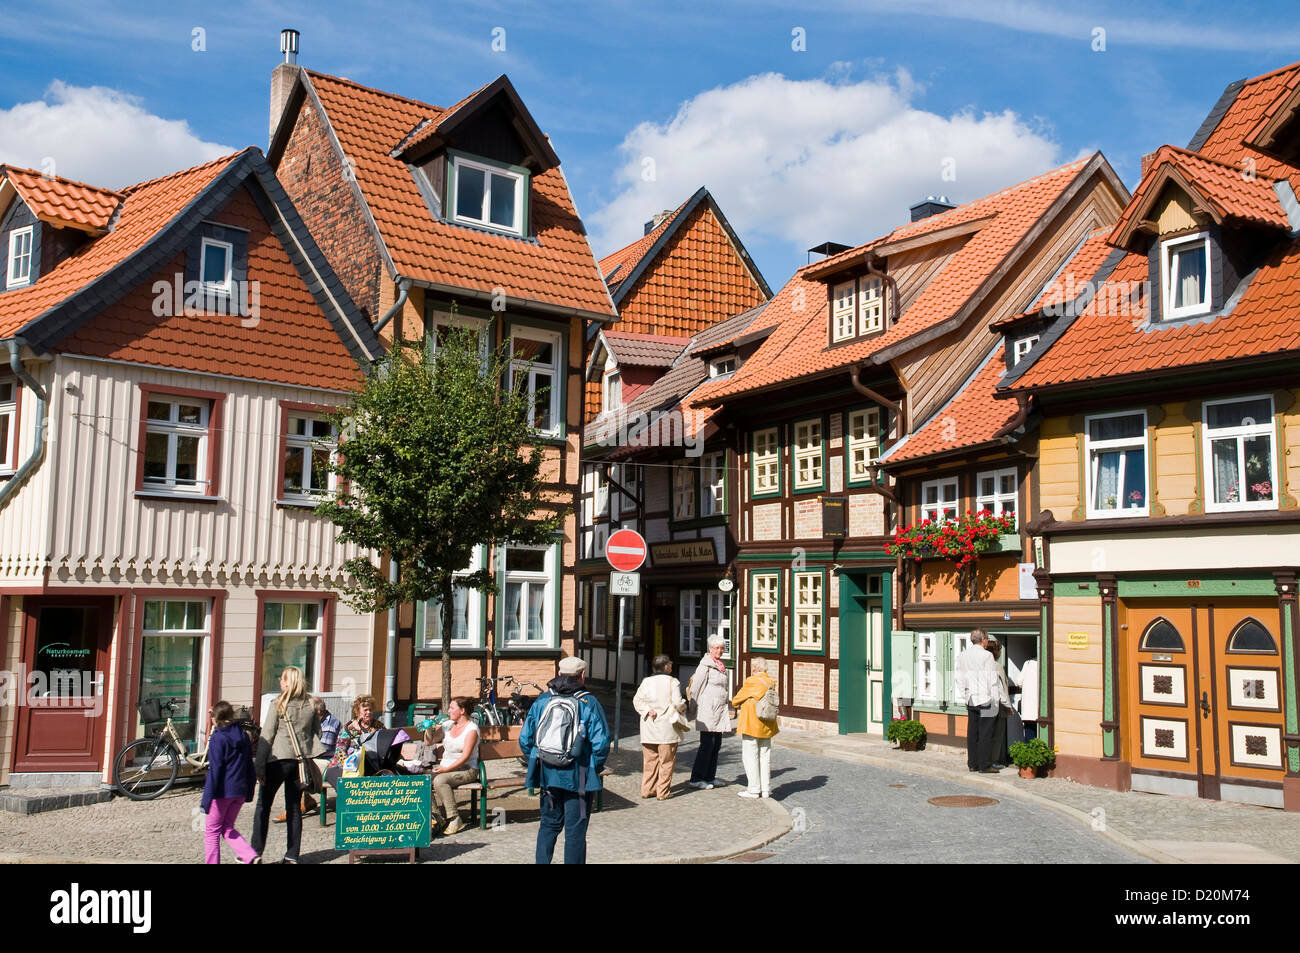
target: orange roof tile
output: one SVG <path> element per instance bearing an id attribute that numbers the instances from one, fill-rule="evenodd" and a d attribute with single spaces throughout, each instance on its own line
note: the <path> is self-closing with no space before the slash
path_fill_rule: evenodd
<path id="1" fill-rule="evenodd" d="M 1109 230 L 1101 229 L 1088 235 L 1073 254 L 1051 278 L 1034 301 L 1020 314 L 1005 318 L 990 325 L 991 330 L 1001 330 L 1017 323 L 1027 316 L 1034 316 L 1047 309 L 1054 312 L 1075 299 L 1095 276 L 1114 248 L 1109 242 Z"/>
<path id="2" fill-rule="evenodd" d="M 687 200 L 641 238 L 599 260 L 598 267 L 604 280 L 612 286 L 616 285 L 628 276 L 640 260 L 658 240 L 689 201 Z"/>
<path id="3" fill-rule="evenodd" d="M 97 232 L 105 230 L 122 197 L 122 193 L 54 176 L 46 176 L 36 171 L 10 166 L 0 166 L 0 179 L 8 180 L 38 219 L 63 226 Z"/>
<path id="4" fill-rule="evenodd" d="M 915 460 L 923 457 L 966 449 L 992 442 L 998 430 L 1008 423 L 1017 412 L 1014 404 L 996 400 L 994 396 L 998 381 L 1005 369 L 1004 349 L 1000 345 L 992 352 L 966 385 L 944 406 L 916 431 L 881 459 L 886 465 Z"/>
<path id="5" fill-rule="evenodd" d="M 244 153 L 236 153 L 193 168 L 129 187 L 122 192 L 121 211 L 114 229 L 78 249 L 29 287 L 0 293 L 0 338 L 8 338 L 32 320 L 107 273 L 146 243 L 177 215 L 191 200 Z"/>
<path id="6" fill-rule="evenodd" d="M 407 166 L 389 153 L 423 121 L 440 117 L 445 112 L 434 106 L 362 86 L 340 78 L 304 70 L 302 74 L 320 100 L 345 156 L 353 163 L 357 180 L 398 275 L 429 284 L 488 291 L 502 287 L 508 298 L 606 316 L 614 313 L 561 170 L 557 167 L 531 177 L 534 239 L 521 239 L 436 220 L 427 207 Z"/>
<path id="7" fill-rule="evenodd" d="M 710 396 L 716 401 L 857 365 L 957 315 L 1015 249 L 1049 208 L 1075 184 L 1084 172 L 1105 159 L 1095 154 L 942 214 L 900 227 L 881 239 L 801 268 L 775 297 L 764 313 L 764 323 L 782 322 L 750 361 Z M 842 261 L 884 242 L 916 237 L 986 217 L 991 219 L 972 234 L 885 333 L 853 344 L 831 348 L 827 346 L 827 297 L 825 284 L 809 279 L 808 272 L 824 273 L 828 261 Z"/>
<path id="8" fill-rule="evenodd" d="M 1277 158 L 1258 151 L 1246 144 L 1246 140 L 1276 106 L 1300 81 L 1300 63 L 1295 63 L 1264 75 L 1247 80 L 1216 127 L 1197 151 L 1201 156 L 1234 166 L 1240 174 L 1246 160 L 1250 160 L 1250 166 L 1256 174 L 1289 179 L 1293 187 L 1300 193 L 1300 169 Z"/>

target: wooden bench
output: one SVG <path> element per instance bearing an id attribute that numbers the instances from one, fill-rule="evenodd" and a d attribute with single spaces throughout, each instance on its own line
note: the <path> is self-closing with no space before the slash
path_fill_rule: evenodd
<path id="1" fill-rule="evenodd" d="M 461 785 L 456 790 L 465 790 L 471 792 L 471 824 L 476 816 L 480 829 L 487 829 L 487 804 L 490 791 L 518 790 L 526 787 L 526 768 L 522 766 L 506 775 L 489 779 L 487 769 L 487 762 L 523 758 L 519 740 L 521 726 L 486 726 L 480 726 L 479 757 L 479 781 Z"/>

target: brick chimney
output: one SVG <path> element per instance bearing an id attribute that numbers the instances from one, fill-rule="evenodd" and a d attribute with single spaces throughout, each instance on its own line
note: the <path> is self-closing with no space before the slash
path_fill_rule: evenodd
<path id="1" fill-rule="evenodd" d="M 1140 165 L 1140 174 L 1141 178 L 1145 179 L 1152 161 L 1157 153 L 1155 151 L 1142 155 Z"/>
<path id="2" fill-rule="evenodd" d="M 673 210 L 667 209 L 657 214 L 650 220 L 645 223 L 644 228 L 644 235 L 648 235 L 656 228 L 667 218 L 673 214 Z"/>
<path id="3" fill-rule="evenodd" d="M 272 73 L 271 84 L 269 122 L 269 136 L 273 136 L 284 110 L 298 72 L 297 57 L 299 46 L 299 31 L 285 28 L 281 33 L 280 49 L 284 56 L 284 61 L 276 66 Z"/>

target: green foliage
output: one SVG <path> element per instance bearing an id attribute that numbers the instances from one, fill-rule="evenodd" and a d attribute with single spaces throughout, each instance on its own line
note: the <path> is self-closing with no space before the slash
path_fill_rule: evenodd
<path id="1" fill-rule="evenodd" d="M 1009 754 L 1014 764 L 1019 768 L 1040 768 L 1050 764 L 1054 761 L 1054 751 L 1047 743 L 1040 739 L 1034 738 L 1027 742 L 1018 742 L 1009 746 Z"/>
<path id="2" fill-rule="evenodd" d="M 332 467 L 339 480 L 339 494 L 315 508 L 338 526 L 340 540 L 394 559 L 399 568 L 399 580 L 391 583 L 386 572 L 367 555 L 345 563 L 355 582 L 344 590 L 345 599 L 357 611 L 369 613 L 407 602 L 443 599 L 444 658 L 450 658 L 451 587 L 462 584 L 494 595 L 497 586 L 488 567 L 465 577 L 453 575 L 468 566 L 477 547 L 508 542 L 526 545 L 549 544 L 560 525 L 563 506 L 542 500 L 541 451 L 527 421 L 531 399 L 520 383 L 513 389 L 505 386 L 511 359 L 506 347 L 484 357 L 475 329 L 443 327 L 438 334 L 435 360 L 429 361 L 433 340 L 395 346 L 350 403 L 333 415 L 342 435 L 339 458 Z M 444 665 L 444 682 L 449 684 L 449 666 Z"/>
<path id="3" fill-rule="evenodd" d="M 923 743 L 926 738 L 926 730 L 920 721 L 914 720 L 894 719 L 886 727 L 885 735 L 887 740 L 900 743 L 909 742 Z"/>

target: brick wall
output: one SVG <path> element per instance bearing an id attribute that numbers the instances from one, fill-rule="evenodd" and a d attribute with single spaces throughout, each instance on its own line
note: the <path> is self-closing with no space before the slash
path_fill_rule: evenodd
<path id="1" fill-rule="evenodd" d="M 343 165 L 331 146 L 324 122 L 309 101 L 304 101 L 276 172 L 279 179 L 320 248 L 354 301 L 373 323 L 380 315 L 379 291 L 382 267 L 378 250 L 353 185 L 343 174 Z"/>
<path id="2" fill-rule="evenodd" d="M 793 705 L 797 707 L 819 709 L 824 708 L 824 665 L 819 662 L 793 662 L 792 669 Z"/>
<path id="3" fill-rule="evenodd" d="M 751 540 L 777 540 L 782 538 L 781 516 L 782 504 L 778 502 L 755 505 L 752 510 L 752 517 Z"/>

